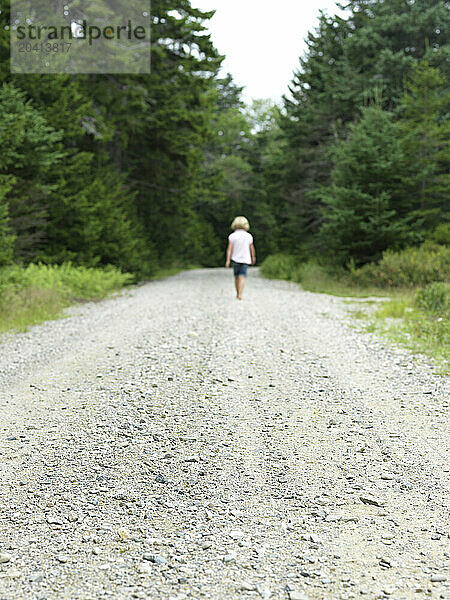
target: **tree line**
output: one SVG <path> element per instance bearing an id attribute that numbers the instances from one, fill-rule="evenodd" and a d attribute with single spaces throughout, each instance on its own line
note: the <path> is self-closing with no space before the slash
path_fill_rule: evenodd
<path id="1" fill-rule="evenodd" d="M 385 249 L 417 245 L 427 239 L 448 243 L 449 152 L 448 35 L 448 9 L 444 0 L 348 0 L 340 17 L 320 13 L 318 28 L 307 36 L 307 50 L 280 106 L 261 99 L 248 108 L 242 101 L 242 90 L 230 76 L 220 75 L 221 57 L 206 29 L 213 14 L 196 9 L 189 0 L 152 0 L 152 71 L 150 75 L 11 75 L 9 64 L 9 13 L 7 5 L 0 14 L 0 266 L 15 262 L 73 263 L 94 266 L 113 264 L 140 277 L 150 276 L 158 267 L 176 265 L 221 266 L 229 224 L 236 214 L 244 214 L 250 219 L 260 258 L 282 250 L 304 256 L 318 255 L 342 264 L 362 264 L 378 259 Z"/>

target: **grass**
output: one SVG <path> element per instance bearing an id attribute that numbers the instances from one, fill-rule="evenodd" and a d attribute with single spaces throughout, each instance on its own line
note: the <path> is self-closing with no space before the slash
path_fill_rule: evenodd
<path id="1" fill-rule="evenodd" d="M 364 329 L 368 332 L 380 334 L 395 343 L 407 348 L 414 353 L 419 353 L 432 357 L 440 368 L 443 374 L 449 374 L 450 352 L 450 314 L 433 314 L 416 306 L 415 298 L 407 297 L 402 300 L 396 299 L 384 304 L 371 313 L 361 310 L 351 313 L 354 317 L 366 320 L 367 324 Z"/>
<path id="2" fill-rule="evenodd" d="M 16 266 L 7 267 L 0 270 L 0 333 L 8 331 L 24 331 L 30 326 L 62 316 L 63 310 L 71 304 L 82 301 L 99 300 L 120 289 L 134 280 L 132 275 L 123 273 L 114 267 L 108 267 L 103 269 L 80 267 L 68 263 L 61 265 L 55 265 L 31 264 L 24 268 Z"/>
<path id="3" fill-rule="evenodd" d="M 391 300 L 383 302 L 367 300 L 351 311 L 353 317 L 367 321 L 364 330 L 382 335 L 393 342 L 403 346 L 415 353 L 420 353 L 432 357 L 444 372 L 448 371 L 450 356 L 450 342 L 449 285 L 443 282 L 433 282 L 433 279 L 448 277 L 448 252 L 432 246 L 428 252 L 427 248 L 406 250 L 396 256 L 391 252 L 386 254 L 378 264 L 364 267 L 363 271 L 339 269 L 322 265 L 313 260 L 301 262 L 295 257 L 283 255 L 274 255 L 268 258 L 262 266 L 263 275 L 270 278 L 290 280 L 301 284 L 302 288 L 308 291 L 344 297 L 361 298 L 382 297 Z M 418 288 L 415 281 L 425 281 L 424 288 Z"/>

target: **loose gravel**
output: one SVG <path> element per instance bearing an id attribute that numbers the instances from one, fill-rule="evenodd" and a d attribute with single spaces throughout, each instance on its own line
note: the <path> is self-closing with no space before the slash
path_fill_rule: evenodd
<path id="1" fill-rule="evenodd" d="M 4 336 L 0 344 L 0 451 L 1 461 L 0 596 L 1 600 L 196 599 L 230 600 L 251 598 L 305 600 L 366 598 L 371 599 L 450 598 L 449 535 L 448 383 L 428 363 L 355 328 L 343 299 L 304 292 L 293 284 L 264 280 L 252 269 L 242 303 L 235 300 L 230 270 L 192 270 L 163 281 L 150 283 L 100 303 L 86 304 L 70 309 L 68 318 L 40 325 L 23 334 Z"/>

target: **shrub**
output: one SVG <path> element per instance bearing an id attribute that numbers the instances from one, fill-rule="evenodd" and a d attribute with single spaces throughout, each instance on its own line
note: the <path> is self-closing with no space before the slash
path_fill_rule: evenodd
<path id="1" fill-rule="evenodd" d="M 450 300 L 450 286 L 444 283 L 434 283 L 426 288 L 417 291 L 415 299 L 415 307 L 424 312 L 439 316 L 445 316 L 449 314 Z"/>
<path id="2" fill-rule="evenodd" d="M 426 286 L 434 282 L 445 281 L 449 279 L 450 267 L 450 247 L 427 243 L 418 248 L 408 248 L 399 252 L 388 250 L 384 253 L 382 259 L 377 263 L 370 263 L 351 272 L 351 278 L 354 283 L 362 286 L 393 287 L 411 287 Z"/>
<path id="3" fill-rule="evenodd" d="M 93 299 L 103 297 L 109 292 L 131 282 L 133 276 L 123 273 L 118 269 L 112 266 L 101 269 L 73 266 L 70 262 L 60 265 L 30 264 L 24 268 L 16 266 L 8 267 L 0 270 L 0 295 L 4 294 L 6 290 L 10 291 L 17 291 L 27 288 L 54 290 L 67 299 Z"/>
<path id="4" fill-rule="evenodd" d="M 115 267 L 100 269 L 81 267 L 76 267 L 68 263 L 61 265 L 55 265 L 31 264 L 24 268 L 17 266 L 7 267 L 0 270 L 0 332 L 12 329 L 24 330 L 28 326 L 50 319 L 57 318 L 65 307 L 78 300 L 91 300 L 103 298 L 113 291 L 120 288 L 133 280 L 133 276 L 123 273 Z"/>
<path id="5" fill-rule="evenodd" d="M 264 276 L 271 279 L 279 279 L 295 281 L 294 276 L 298 267 L 298 261 L 296 257 L 284 254 L 274 254 L 265 259 L 261 266 L 261 270 Z"/>

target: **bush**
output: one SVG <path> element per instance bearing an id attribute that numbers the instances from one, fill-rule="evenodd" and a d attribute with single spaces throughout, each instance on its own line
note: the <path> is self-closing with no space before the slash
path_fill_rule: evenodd
<path id="1" fill-rule="evenodd" d="M 101 269 L 82 267 L 76 267 L 69 263 L 61 265 L 55 265 L 31 264 L 24 268 L 17 266 L 7 267 L 0 270 L 0 331 L 6 331 L 10 329 L 24 330 L 27 326 L 57 317 L 65 307 L 78 300 L 91 300 L 103 298 L 113 291 L 119 289 L 133 280 L 133 276 L 122 272 L 114 267 L 108 267 Z"/>
<path id="2" fill-rule="evenodd" d="M 437 244 L 450 245 L 450 223 L 442 223 L 434 230 L 430 236 L 430 239 Z"/>
<path id="3" fill-rule="evenodd" d="M 123 273 L 118 269 L 112 266 L 101 269 L 74 266 L 70 262 L 60 265 L 29 264 L 26 268 L 16 266 L 0 269 L 0 296 L 7 291 L 17 291 L 24 288 L 47 289 L 56 290 L 68 300 L 85 299 L 94 299 L 102 297 L 107 293 L 131 282 L 133 276 Z"/>
<path id="4" fill-rule="evenodd" d="M 448 316 L 450 304 L 450 286 L 444 283 L 435 283 L 424 289 L 418 290 L 415 299 L 415 308 L 424 312 L 439 316 Z"/>
<path id="5" fill-rule="evenodd" d="M 351 272 L 351 279 L 355 284 L 363 286 L 392 287 L 401 287 L 412 288 L 420 286 L 426 286 L 434 282 L 445 281 L 449 279 L 450 267 L 450 247 L 427 243 L 418 248 L 408 248 L 400 252 L 386 251 L 379 263 L 370 263 Z"/>
<path id="6" fill-rule="evenodd" d="M 293 256 L 284 254 L 274 254 L 265 259 L 261 266 L 261 270 L 264 276 L 271 279 L 280 279 L 292 281 L 296 281 L 295 276 L 296 275 L 299 263 L 297 258 Z"/>

